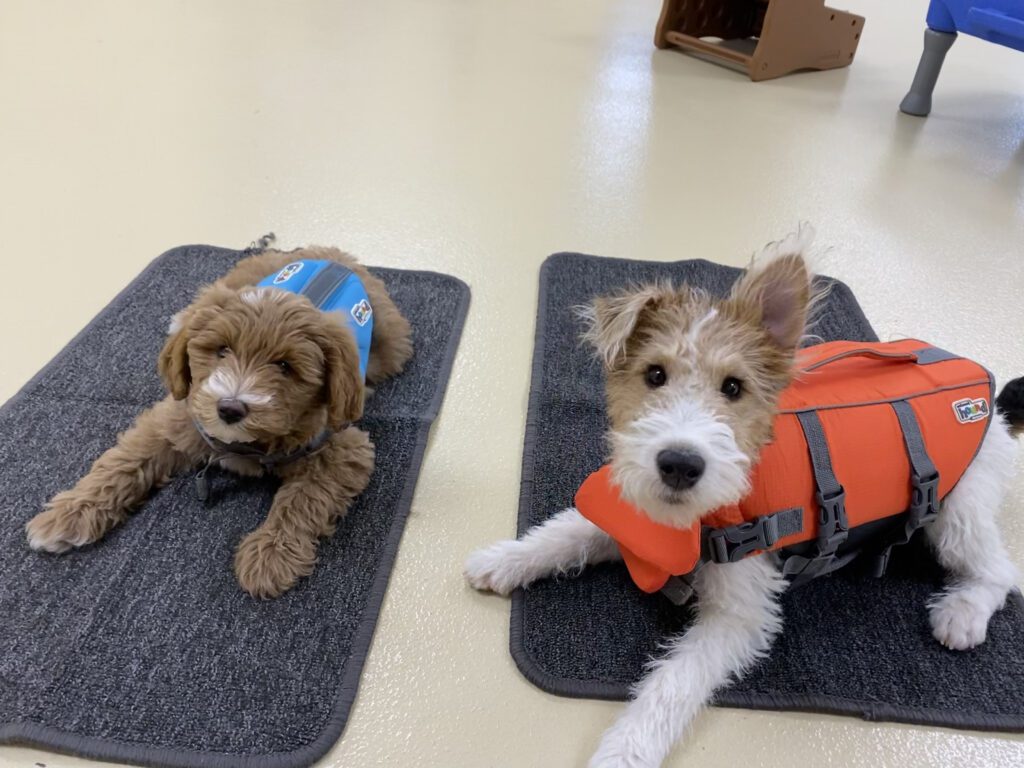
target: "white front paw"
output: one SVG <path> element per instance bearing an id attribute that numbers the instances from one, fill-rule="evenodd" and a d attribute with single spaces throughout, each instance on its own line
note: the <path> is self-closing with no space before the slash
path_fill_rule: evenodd
<path id="1" fill-rule="evenodd" d="M 520 542 L 513 540 L 506 540 L 475 551 L 467 559 L 464 566 L 464 575 L 467 581 L 474 589 L 488 591 L 507 596 L 515 589 L 528 583 L 519 556 Z"/>
<path id="2" fill-rule="evenodd" d="M 985 640 L 988 622 L 991 616 L 991 611 L 971 598 L 970 593 L 952 592 L 943 595 L 930 607 L 930 619 L 934 637 L 946 647 L 955 650 L 964 650 L 972 648 L 980 644 Z"/>

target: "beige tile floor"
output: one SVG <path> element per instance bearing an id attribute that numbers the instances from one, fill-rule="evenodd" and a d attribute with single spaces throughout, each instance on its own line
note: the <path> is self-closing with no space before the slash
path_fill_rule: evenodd
<path id="1" fill-rule="evenodd" d="M 7 290 L 0 305 L 0 401 L 10 396 L 149 260 L 165 248 L 191 241 L 241 247 L 272 228 L 285 244 L 337 243 L 380 265 L 442 269 L 472 285 L 473 305 L 444 409 L 436 426 L 351 725 L 323 766 L 580 766 L 620 705 L 552 698 L 519 676 L 507 652 L 508 604 L 501 599 L 473 594 L 460 582 L 460 561 L 473 546 L 513 533 L 538 266 L 547 253 L 565 249 L 639 258 L 705 257 L 739 265 L 756 246 L 806 219 L 815 222 L 827 251 L 819 267 L 851 283 L 883 336 L 913 334 L 980 355 L 1002 379 L 1024 373 L 1021 255 L 1024 238 L 1024 56 L 971 39 L 957 41 L 939 85 L 934 115 L 924 122 L 895 112 L 919 56 L 925 1 L 849 0 L 868 22 L 854 67 L 754 84 L 729 71 L 651 46 L 658 0 L 521 1 L 513 3 L 222 0 L 218 2 L 4 0 L 0 5 L 0 219 L 2 272 L 30 263 L 48 296 Z M 716 710 L 703 715 L 672 766 L 1022 766 L 1024 739 L 868 722 L 818 715 Z M 1024 480 L 1006 508 L 1006 533 L 1017 562 L 1024 563 Z M 81 766 L 80 760 L 0 747 L 0 766 Z"/>

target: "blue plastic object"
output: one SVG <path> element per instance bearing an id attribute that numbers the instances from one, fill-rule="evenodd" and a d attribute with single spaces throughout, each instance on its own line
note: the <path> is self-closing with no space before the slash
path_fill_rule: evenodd
<path id="1" fill-rule="evenodd" d="M 959 32 L 1020 51 L 1024 51 L 1024 0 L 931 0 L 926 20 L 928 28 L 925 34 L 924 50 L 911 88 L 899 107 L 904 113 L 925 117 L 930 111 L 932 94 L 946 54 Z"/>
<path id="2" fill-rule="evenodd" d="M 932 0 L 926 19 L 928 27 L 937 31 L 949 33 L 964 33 L 1024 52 L 1024 0 L 991 0 L 980 2 L 968 0 Z"/>

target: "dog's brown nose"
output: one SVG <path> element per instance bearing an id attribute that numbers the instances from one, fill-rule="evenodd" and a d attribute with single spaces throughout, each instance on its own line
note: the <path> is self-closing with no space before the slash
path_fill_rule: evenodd
<path id="1" fill-rule="evenodd" d="M 248 412 L 247 406 L 239 400 L 232 398 L 226 398 L 218 401 L 217 411 L 220 419 L 228 424 L 232 424 L 244 419 Z"/>
<path id="2" fill-rule="evenodd" d="M 703 474 L 705 469 L 705 461 L 698 453 L 691 451 L 663 450 L 658 453 L 656 460 L 662 482 L 674 490 L 685 490 L 696 484 Z"/>

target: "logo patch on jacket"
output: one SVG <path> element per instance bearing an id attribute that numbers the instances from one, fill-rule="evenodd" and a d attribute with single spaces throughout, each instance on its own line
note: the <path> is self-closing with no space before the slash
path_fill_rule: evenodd
<path id="1" fill-rule="evenodd" d="M 272 282 L 275 285 L 285 282 L 300 271 L 303 267 L 302 262 L 294 262 L 285 266 L 274 278 Z"/>
<path id="2" fill-rule="evenodd" d="M 365 298 L 353 306 L 351 310 L 351 314 L 356 323 L 362 327 L 367 323 L 372 315 L 372 308 Z"/>
<path id="3" fill-rule="evenodd" d="M 968 423 L 983 420 L 989 415 L 989 409 L 987 401 L 983 398 L 976 399 L 964 399 L 955 401 L 952 405 L 957 418 L 960 423 Z"/>

